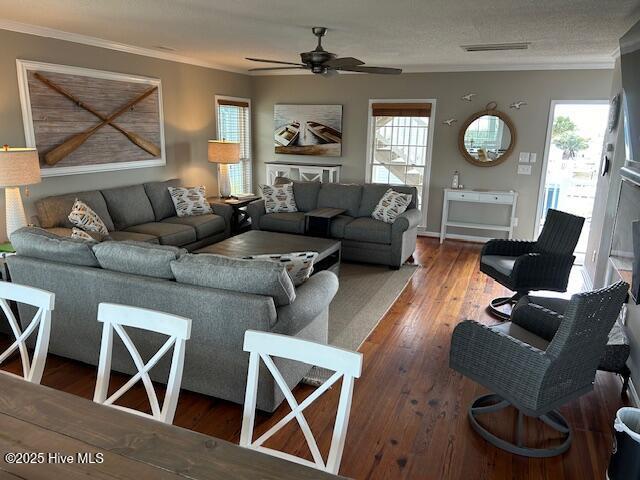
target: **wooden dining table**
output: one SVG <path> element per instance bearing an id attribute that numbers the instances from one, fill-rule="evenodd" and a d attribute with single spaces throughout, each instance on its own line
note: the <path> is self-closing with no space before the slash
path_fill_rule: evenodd
<path id="1" fill-rule="evenodd" d="M 244 448 L 226 441 L 91 402 L 83 398 L 5 375 L 0 375 L 0 478 L 32 479 L 39 480 L 92 478 L 109 479 L 169 479 L 282 480 L 329 479 L 344 478 Z"/>

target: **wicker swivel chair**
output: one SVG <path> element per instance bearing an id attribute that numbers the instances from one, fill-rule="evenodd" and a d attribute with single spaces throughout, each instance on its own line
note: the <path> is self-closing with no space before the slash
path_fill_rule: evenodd
<path id="1" fill-rule="evenodd" d="M 608 334 L 616 320 L 627 294 L 628 284 L 621 282 L 600 290 L 572 295 L 563 316 L 538 306 L 540 318 L 550 316 L 550 323 L 560 324 L 549 342 L 528 329 L 530 325 L 519 325 L 516 320 L 491 327 L 469 320 L 461 322 L 455 329 L 452 337 L 449 366 L 494 392 L 474 399 L 468 412 L 471 425 L 486 441 L 508 452 L 529 457 L 547 457 L 561 454 L 569 448 L 572 438 L 571 430 L 567 422 L 556 409 L 592 390 L 596 371 L 607 343 Z M 480 415 L 499 411 L 514 406 L 518 412 L 515 443 L 499 437 L 482 426 L 476 418 Z M 525 415 L 539 419 L 563 435 L 563 440 L 557 445 L 543 448 L 529 447 L 524 444 L 523 420 Z"/>
<path id="2" fill-rule="evenodd" d="M 584 221 L 584 218 L 549 208 L 542 231 L 537 241 L 529 241 L 494 239 L 485 244 L 481 253 L 480 270 L 504 286 L 516 293 L 510 297 L 499 297 L 492 300 L 488 309 L 494 316 L 506 320 L 510 315 L 498 309 L 498 307 L 515 304 L 521 297 L 534 290 L 566 291 L 570 272 L 575 259 L 573 253 L 579 239 Z"/>

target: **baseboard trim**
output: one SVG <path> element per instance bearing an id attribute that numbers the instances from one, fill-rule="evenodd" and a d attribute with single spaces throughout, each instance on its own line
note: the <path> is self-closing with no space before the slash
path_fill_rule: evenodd
<path id="1" fill-rule="evenodd" d="M 448 233 L 445 239 L 460 240 L 477 243 L 485 243 L 492 238 L 489 237 L 475 236 L 470 235 L 456 234 L 452 233 Z M 423 236 L 439 238 L 440 236 L 440 232 L 424 231 L 418 231 L 418 236 Z"/>

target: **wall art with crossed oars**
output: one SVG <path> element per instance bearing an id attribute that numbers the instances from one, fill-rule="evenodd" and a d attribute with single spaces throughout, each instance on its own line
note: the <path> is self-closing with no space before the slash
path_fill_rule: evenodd
<path id="1" fill-rule="evenodd" d="M 161 91 L 160 80 L 108 72 L 18 60 L 18 69 L 27 145 L 38 147 L 43 175 L 59 175 L 164 165 L 164 142 Z"/>

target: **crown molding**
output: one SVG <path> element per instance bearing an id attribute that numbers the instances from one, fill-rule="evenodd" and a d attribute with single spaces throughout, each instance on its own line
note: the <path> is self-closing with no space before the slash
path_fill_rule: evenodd
<path id="1" fill-rule="evenodd" d="M 116 42 L 100 38 L 4 19 L 0 19 L 0 30 L 5 30 L 60 40 L 142 56 L 229 72 L 253 76 L 296 75 L 310 75 L 311 72 L 303 71 L 291 73 L 285 71 L 263 72 L 250 72 L 246 70 L 234 68 L 173 53 Z M 597 61 L 577 63 L 566 63 L 502 64 L 471 64 L 449 65 L 422 65 L 403 68 L 403 73 L 437 73 L 460 72 L 505 71 L 565 70 L 610 69 L 614 68 L 615 59 L 619 54 L 619 48 L 612 53 L 611 58 Z M 341 72 L 343 73 L 358 74 L 357 72 Z"/>
<path id="2" fill-rule="evenodd" d="M 208 62 L 169 52 L 165 52 L 148 48 L 140 47 L 90 36 L 68 32 L 50 28 L 3 19 L 0 19 L 0 30 L 5 30 L 71 42 L 91 46 L 137 55 L 213 69 L 234 73 L 247 74 L 246 70 L 232 68 L 214 63 Z"/>

